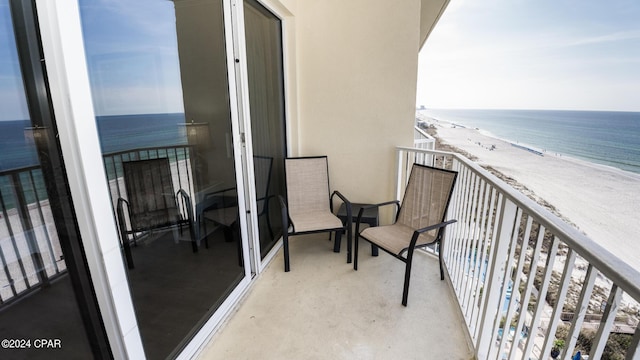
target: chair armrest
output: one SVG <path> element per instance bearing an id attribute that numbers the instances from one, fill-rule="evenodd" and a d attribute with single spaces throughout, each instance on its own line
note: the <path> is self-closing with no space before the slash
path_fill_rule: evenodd
<path id="1" fill-rule="evenodd" d="M 116 209 L 118 221 L 118 226 L 120 234 L 120 238 L 125 255 L 126 264 L 129 269 L 133 269 L 134 267 L 133 259 L 129 243 L 124 215 L 124 206 L 126 203 L 127 213 L 131 221 L 130 204 L 125 198 L 119 197 L 117 203 L 117 209 Z M 132 230 L 134 242 L 135 245 L 135 229 L 133 229 L 133 223 L 132 225 Z"/>
<path id="2" fill-rule="evenodd" d="M 238 191 L 236 187 L 230 187 L 228 188 L 227 188 L 208 193 L 204 195 L 203 201 L 205 201 L 209 199 L 214 197 L 221 196 L 222 202 L 222 207 L 231 206 L 234 204 L 225 204 L 225 193 L 234 190 Z M 237 199 L 237 195 L 236 193 L 236 197 Z M 205 211 L 207 210 L 206 208 Z"/>
<path id="3" fill-rule="evenodd" d="M 117 205 L 116 210 L 118 221 L 118 225 L 122 238 L 123 236 L 122 242 L 126 241 L 126 232 L 127 234 L 124 209 L 124 205 L 126 204 L 127 217 L 131 218 L 129 201 L 121 197 L 117 201 Z"/>
<path id="4" fill-rule="evenodd" d="M 228 192 L 226 191 L 236 190 L 236 187 L 229 187 L 231 188 L 227 188 L 212 192 L 207 193 L 205 196 L 205 198 L 218 194 Z"/>
<path id="5" fill-rule="evenodd" d="M 183 189 L 179 189 L 176 194 L 176 201 L 180 195 L 183 199 L 183 200 L 186 205 L 187 218 L 190 223 L 193 221 L 193 212 L 192 214 L 193 209 L 191 199 L 187 192 Z M 178 205 L 178 209 L 180 209 L 180 204 L 175 204 Z"/>
<path id="6" fill-rule="evenodd" d="M 332 194 L 330 198 L 330 210 L 333 214 L 333 196 L 336 195 L 343 201 L 346 206 L 347 216 L 346 226 L 349 233 L 351 232 L 352 220 L 352 205 L 350 201 L 342 194 L 338 191 L 337 190 L 332 193 Z"/>
<path id="7" fill-rule="evenodd" d="M 451 220 L 437 224 L 432 225 L 427 227 L 416 230 L 416 232 L 421 233 L 423 233 L 432 230 L 444 227 L 450 224 L 457 222 L 457 220 Z"/>
<path id="8" fill-rule="evenodd" d="M 276 195 L 267 195 L 267 196 L 259 198 L 256 199 L 256 203 L 259 203 L 260 201 L 264 201 L 264 206 L 263 204 L 262 212 L 258 212 L 259 216 L 264 214 L 270 210 L 268 210 L 269 204 L 269 200 L 276 197 Z"/>
<path id="9" fill-rule="evenodd" d="M 342 201 L 346 203 L 350 203 L 350 201 L 342 194 L 337 190 L 336 190 L 332 193 L 331 198 L 336 195 L 341 199 L 342 199 Z"/>
<path id="10" fill-rule="evenodd" d="M 182 189 L 179 189 L 176 194 L 176 196 L 181 196 L 189 203 L 191 203 L 190 197 L 186 191 Z"/>
<path id="11" fill-rule="evenodd" d="M 457 222 L 457 220 L 451 220 L 432 225 L 419 229 L 415 230 L 411 239 L 410 245 L 409 248 L 411 248 L 415 247 L 417 240 L 419 237 L 419 235 L 425 232 L 437 229 L 443 228 L 448 225 Z"/>
<path id="12" fill-rule="evenodd" d="M 351 202 L 342 194 L 339 191 L 335 190 L 330 197 L 330 211 L 333 212 L 333 197 L 336 195 L 346 204 L 349 217 L 351 214 Z"/>

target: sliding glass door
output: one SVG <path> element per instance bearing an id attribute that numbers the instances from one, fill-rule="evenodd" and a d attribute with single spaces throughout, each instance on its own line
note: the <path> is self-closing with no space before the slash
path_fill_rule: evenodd
<path id="1" fill-rule="evenodd" d="M 286 141 L 282 39 L 282 24 L 279 18 L 255 0 L 245 0 L 244 15 L 250 110 L 253 157 L 259 230 L 260 256 L 264 258 L 282 235 L 282 222 L 277 195 L 284 195 L 285 190 L 284 179 L 284 159 L 286 155 Z"/>
<path id="2" fill-rule="evenodd" d="M 107 1 L 79 0 L 91 88 L 105 166 L 112 199 L 114 216 L 119 228 L 121 247 L 127 268 L 131 293 L 146 355 L 152 359 L 174 356 L 183 348 L 247 274 L 243 254 L 239 194 L 237 188 L 233 129 L 227 52 L 223 0 L 111 0 Z"/>
<path id="3" fill-rule="evenodd" d="M 53 111 L 61 85 L 52 83 L 53 96 L 49 93 L 46 68 L 58 79 L 57 55 L 77 58 L 78 54 L 67 48 L 44 61 L 34 0 L 0 0 L 0 154 L 0 339 L 50 339 L 46 345 L 26 351 L 14 342 L 15 350 L 0 349 L 0 358 L 113 358 L 96 297 L 104 300 L 105 292 L 118 293 L 106 283 L 93 283 L 87 266 L 94 266 L 99 280 L 102 259 L 85 256 L 84 249 L 91 252 L 96 242 L 121 252 L 136 318 L 136 328 L 130 311 L 105 310 L 104 319 L 112 339 L 137 341 L 137 332 L 113 333 L 113 321 L 126 323 L 139 330 L 147 359 L 173 358 L 182 352 L 193 353 L 192 338 L 201 342 L 214 323 L 243 290 L 257 266 L 254 261 L 271 253 L 282 233 L 278 195 L 284 195 L 283 159 L 286 155 L 285 115 L 281 20 L 257 1 L 203 0 L 78 0 L 80 17 L 95 118 L 73 117 L 71 129 L 80 137 L 94 130 L 82 127 L 83 121 L 96 122 L 108 189 L 118 238 L 102 232 L 85 244 L 81 241 L 59 141 L 71 122 L 63 115 L 59 134 Z M 48 11 L 55 11 L 40 4 L 44 39 L 54 40 Z M 117 257 L 104 270 L 111 275 L 123 270 Z M 238 53 L 230 54 L 238 43 L 246 46 L 246 65 Z M 244 25 L 245 39 L 239 39 L 230 32 Z M 248 94 L 249 117 L 243 118 L 247 99 L 239 93 Z M 81 176 L 91 170 L 68 168 Z M 128 302 L 128 296 L 119 296 L 113 302 Z M 90 192 L 102 187 L 92 181 Z M 247 220 L 258 222 L 248 231 Z M 256 189 L 249 197 L 244 188 Z M 233 17 L 240 12 L 244 19 Z"/>

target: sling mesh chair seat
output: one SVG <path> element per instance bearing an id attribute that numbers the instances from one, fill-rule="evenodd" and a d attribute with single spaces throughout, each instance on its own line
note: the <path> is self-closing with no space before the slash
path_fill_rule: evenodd
<path id="1" fill-rule="evenodd" d="M 457 172 L 414 164 L 406 187 L 402 205 L 397 201 L 390 201 L 371 206 L 376 207 L 391 205 L 399 207 L 394 224 L 375 227 L 369 227 L 359 232 L 362 214 L 365 208 L 361 209 L 356 220 L 356 232 L 354 260 L 354 271 L 358 266 L 358 240 L 361 238 L 377 246 L 406 264 L 402 304 L 406 307 L 408 294 L 411 267 L 414 249 L 434 244 L 439 245 L 439 260 L 441 281 L 444 277 L 442 256 L 443 248 L 443 231 L 446 226 L 457 221 L 453 220 L 445 221 L 447 211 L 457 176 Z"/>
<path id="2" fill-rule="evenodd" d="M 283 197 L 279 196 L 282 211 L 283 233 L 284 265 L 286 273 L 290 270 L 288 236 L 324 232 L 347 232 L 347 262 L 351 262 L 351 220 L 344 225 L 340 219 L 333 214 L 332 202 L 335 194 L 347 205 L 348 219 L 351 218 L 351 204 L 339 191 L 335 191 L 330 195 L 327 156 L 311 157 L 289 158 L 285 159 L 286 201 Z M 335 236 L 334 252 L 340 252 L 340 242 L 339 237 Z"/>

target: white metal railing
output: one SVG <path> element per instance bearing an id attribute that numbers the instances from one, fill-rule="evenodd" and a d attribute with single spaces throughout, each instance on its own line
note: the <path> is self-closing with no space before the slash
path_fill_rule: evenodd
<path id="1" fill-rule="evenodd" d="M 414 147 L 422 149 L 435 150 L 435 138 L 434 138 L 419 127 L 414 125 Z"/>
<path id="2" fill-rule="evenodd" d="M 601 246 L 476 164 L 459 154 L 414 148 L 398 147 L 397 193 L 400 200 L 413 162 L 459 171 L 459 175 L 449 209 L 449 218 L 459 221 L 446 229 L 444 244 L 444 255 L 446 268 L 476 354 L 477 359 L 548 359 L 557 336 L 559 340 L 565 340 L 560 359 L 569 358 L 579 350 L 591 359 L 600 359 L 607 356 L 606 351 L 622 351 L 606 347 L 608 341 L 615 341 L 621 336 L 627 336 L 626 359 L 640 359 L 637 303 L 640 299 L 640 272 L 623 262 Z"/>

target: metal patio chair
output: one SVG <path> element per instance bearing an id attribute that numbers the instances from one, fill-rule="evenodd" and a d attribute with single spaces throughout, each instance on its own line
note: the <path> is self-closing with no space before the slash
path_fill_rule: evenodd
<path id="1" fill-rule="evenodd" d="M 351 203 L 339 191 L 335 191 L 330 195 L 328 168 L 328 161 L 326 156 L 317 157 L 302 157 L 285 159 L 286 199 L 279 195 L 282 212 L 284 260 L 285 273 L 290 271 L 288 236 L 323 232 L 339 232 L 347 234 L 347 262 L 351 262 L 351 246 L 352 241 L 351 228 Z M 335 194 L 347 205 L 348 220 L 344 226 L 340 219 L 334 215 L 332 203 Z M 340 252 L 340 241 L 338 236 L 335 236 L 334 252 Z"/>
<path id="2" fill-rule="evenodd" d="M 182 189 L 174 192 L 170 163 L 168 158 L 153 159 L 122 162 L 127 198 L 119 197 L 117 204 L 117 214 L 119 228 L 128 267 L 133 270 L 134 265 L 130 247 L 129 235 L 132 235 L 135 246 L 139 234 L 159 229 L 178 226 L 181 232 L 184 225 L 188 226 L 193 251 L 197 253 L 197 247 L 194 230 L 192 201 L 186 191 Z M 127 229 L 127 218 L 129 223 L 129 229 Z"/>
<path id="3" fill-rule="evenodd" d="M 204 233 L 205 245 L 208 249 L 207 230 L 206 222 L 209 221 L 213 223 L 217 226 L 222 226 L 225 230 L 225 237 L 229 242 L 234 240 L 233 232 L 238 232 L 238 219 L 239 221 L 238 208 L 237 191 L 236 187 L 231 187 L 223 190 L 219 190 L 205 195 L 203 200 L 196 207 L 196 216 L 197 222 L 201 223 L 204 228 Z M 269 190 L 271 178 L 273 159 L 272 157 L 258 156 L 254 156 L 254 160 L 255 178 L 258 213 L 258 219 L 265 215 L 268 230 L 271 237 L 273 237 L 273 230 L 270 223 L 269 212 L 268 213 L 269 201 L 274 195 L 269 195 Z"/>
<path id="4" fill-rule="evenodd" d="M 457 172 L 414 164 L 405 191 L 404 198 L 401 205 L 399 201 L 390 201 L 371 206 L 377 207 L 396 204 L 397 212 L 395 223 L 389 225 L 365 228 L 361 233 L 359 230 L 363 212 L 366 208 L 361 208 L 356 221 L 356 228 L 354 258 L 354 270 L 358 270 L 358 241 L 360 237 L 406 263 L 402 303 L 405 307 L 407 303 L 412 260 L 415 249 L 435 244 L 439 246 L 439 260 L 441 281 L 444 277 L 442 253 L 443 249 L 443 231 L 446 226 L 457 221 L 453 220 L 445 221 L 447 211 L 457 176 Z"/>

